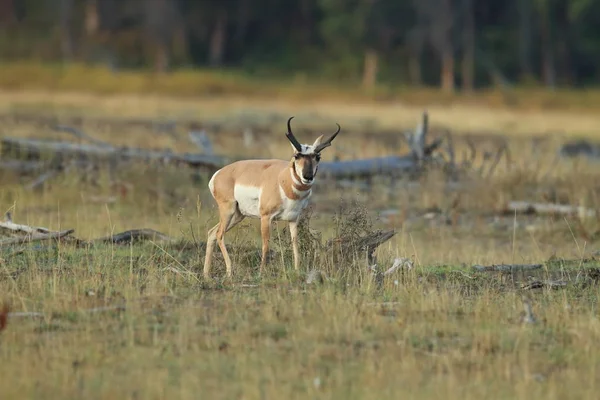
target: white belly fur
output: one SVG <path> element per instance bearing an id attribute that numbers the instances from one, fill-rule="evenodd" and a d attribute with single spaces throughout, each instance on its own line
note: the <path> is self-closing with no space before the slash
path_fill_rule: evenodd
<path id="1" fill-rule="evenodd" d="M 259 206 L 260 203 L 261 189 L 256 187 L 236 184 L 234 188 L 234 196 L 238 204 L 239 209 L 242 214 L 247 217 L 254 217 L 256 218 L 260 217 Z"/>

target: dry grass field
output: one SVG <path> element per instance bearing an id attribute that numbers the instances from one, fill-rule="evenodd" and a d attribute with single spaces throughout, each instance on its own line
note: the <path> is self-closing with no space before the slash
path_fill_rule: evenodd
<path id="1" fill-rule="evenodd" d="M 464 157 L 465 138 L 472 137 L 478 150 L 473 166 L 459 183 L 451 183 L 435 169 L 415 182 L 374 179 L 366 190 L 360 184 L 322 182 L 315 188 L 309 229 L 302 232 L 303 270 L 294 272 L 287 229 L 282 223 L 274 229 L 271 242 L 275 254 L 265 275 L 259 278 L 259 229 L 256 221 L 246 220 L 225 237 L 234 261 L 234 279 L 224 280 L 224 264 L 217 250 L 211 282 L 201 278 L 206 230 L 217 222 L 216 208 L 206 186 L 209 176 L 184 167 L 133 164 L 115 171 L 71 169 L 30 190 L 27 186 L 37 178 L 0 170 L 0 212 L 11 212 L 14 222 L 57 230 L 74 229 L 76 238 L 85 240 L 137 228 L 151 228 L 177 239 L 171 243 L 152 241 L 129 245 L 99 244 L 77 246 L 67 240 L 0 246 L 0 300 L 10 308 L 0 312 L 0 371 L 3 399 L 198 399 L 326 398 L 331 399 L 480 399 L 595 399 L 600 388 L 600 327 L 598 300 L 600 219 L 575 215 L 539 215 L 506 212 L 511 200 L 567 204 L 600 210 L 600 190 L 597 163 L 556 158 L 558 147 L 570 137 L 599 138 L 600 115 L 589 111 L 494 108 L 474 104 L 428 106 L 433 134 L 452 131 L 459 161 Z M 295 114 L 296 136 L 307 142 L 341 124 L 343 131 L 323 156 L 325 162 L 406 153 L 401 132 L 415 127 L 424 107 L 410 104 L 265 97 L 174 98 L 156 95 L 101 95 L 16 91 L 0 93 L 1 136 L 74 140 L 49 128 L 51 123 L 69 124 L 113 145 L 171 149 L 176 152 L 196 152 L 185 127 L 197 121 L 220 129 L 206 129 L 217 153 L 235 157 L 290 157 L 290 147 L 283 134 L 287 117 Z M 397 257 L 411 258 L 413 265 L 377 282 L 359 251 L 332 255 L 319 249 L 328 239 L 394 228 L 397 234 L 376 250 L 378 268 L 385 271 Z M 509 145 L 510 161 L 502 160 L 490 176 L 478 174 L 486 150 L 494 151 L 503 140 Z M 542 263 L 542 269 L 507 274 L 475 271 L 473 265 Z M 244 126 L 257 126 L 254 145 L 242 145 Z M 308 270 L 321 270 L 323 279 L 307 284 Z M 526 305 L 530 303 L 535 323 L 523 322 Z M 555 282 L 531 290 L 532 282 Z"/>

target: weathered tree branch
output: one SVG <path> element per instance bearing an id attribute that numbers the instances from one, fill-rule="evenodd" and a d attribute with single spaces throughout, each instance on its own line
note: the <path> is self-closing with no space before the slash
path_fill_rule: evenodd
<path id="1" fill-rule="evenodd" d="M 59 231 L 61 232 L 39 233 L 35 233 L 29 234 L 25 236 L 8 238 L 4 239 L 0 239 L 0 246 L 4 246 L 11 245 L 20 244 L 38 241 L 52 240 L 52 239 L 56 240 L 71 235 L 74 231 L 74 229 L 68 229 L 70 230 Z"/>
<path id="2" fill-rule="evenodd" d="M 175 239 L 168 236 L 152 229 L 133 229 L 135 230 L 130 230 L 109 236 L 91 240 L 97 243 L 102 242 L 106 243 L 123 244 L 128 244 L 134 242 L 150 240 L 155 241 L 173 242 Z"/>
<path id="3" fill-rule="evenodd" d="M 5 137 L 0 140 L 2 147 L 2 158 L 25 158 L 29 160 L 38 160 L 44 158 L 44 156 L 57 157 L 61 159 L 75 158 L 81 160 L 93 159 L 111 161 L 156 161 L 164 163 L 184 164 L 193 167 L 203 167 L 213 171 L 222 167 L 228 161 L 224 156 L 184 153 L 179 154 L 168 151 L 145 150 L 138 148 L 123 148 L 104 145 L 77 144 L 70 142 L 63 142 L 18 138 Z"/>
<path id="4" fill-rule="evenodd" d="M 508 212 L 514 212 L 543 214 L 577 215 L 581 217 L 596 217 L 596 210 L 582 207 L 561 204 L 543 203 L 532 203 L 524 201 L 511 201 L 508 205 Z"/>
<path id="5" fill-rule="evenodd" d="M 479 272 L 514 272 L 534 270 L 542 268 L 544 264 L 499 264 L 497 265 L 484 266 L 480 265 L 474 265 L 472 268 Z"/>
<path id="6" fill-rule="evenodd" d="M 197 168 L 202 167 L 214 171 L 222 167 L 231 160 L 225 157 L 212 154 L 212 147 L 205 133 L 193 131 L 189 133 L 190 140 L 203 149 L 206 154 L 183 153 L 179 154 L 166 150 L 148 150 L 137 148 L 116 147 L 93 138 L 79 130 L 68 126 L 59 125 L 54 128 L 69 133 L 80 139 L 90 142 L 92 144 L 76 144 L 78 143 L 7 137 L 0 139 L 2 159 L 14 158 L 35 161 L 46 158 L 58 165 L 66 159 L 75 159 L 79 162 L 102 161 L 156 161 L 166 163 L 182 164 Z M 331 177 L 336 179 L 369 177 L 379 175 L 400 176 L 422 171 L 423 167 L 433 160 L 433 154 L 440 146 L 443 140 L 439 138 L 428 144 L 429 119 L 427 112 L 424 112 L 422 121 L 412 134 L 404 134 L 410 148 L 410 154 L 369 159 L 344 161 L 324 162 L 320 164 L 320 172 L 323 177 Z M 453 149 L 449 162 L 454 162 Z"/>

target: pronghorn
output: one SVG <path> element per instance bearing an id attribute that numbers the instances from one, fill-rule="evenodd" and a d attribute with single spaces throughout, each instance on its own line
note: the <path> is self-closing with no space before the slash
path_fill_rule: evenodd
<path id="1" fill-rule="evenodd" d="M 224 243 L 224 235 L 246 217 L 259 218 L 261 222 L 262 254 L 260 269 L 261 274 L 266 264 L 272 221 L 288 221 L 292 244 L 295 270 L 299 270 L 299 253 L 297 241 L 297 225 L 300 214 L 307 205 L 312 192 L 312 187 L 317 172 L 322 150 L 329 147 L 342 128 L 336 123 L 338 129 L 327 140 L 323 140 L 323 135 L 317 138 L 312 145 L 300 144 L 293 134 L 290 123 L 294 117 L 290 117 L 287 123 L 287 131 L 286 135 L 292 146 L 294 153 L 290 161 L 274 159 L 266 160 L 245 160 L 232 163 L 215 172 L 208 184 L 210 191 L 218 206 L 220 221 L 208 233 L 204 270 L 204 278 L 209 278 L 214 243 L 217 242 L 225 260 L 227 277 L 232 277 L 232 264 Z"/>

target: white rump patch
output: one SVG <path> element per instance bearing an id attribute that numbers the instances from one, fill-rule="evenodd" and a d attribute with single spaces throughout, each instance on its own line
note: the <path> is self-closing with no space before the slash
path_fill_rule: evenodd
<path id="1" fill-rule="evenodd" d="M 236 184 L 234 188 L 234 196 L 238 204 L 239 209 L 242 214 L 247 217 L 260 217 L 259 207 L 260 203 L 261 190 L 259 187 L 249 186 L 242 185 Z"/>
<path id="2" fill-rule="evenodd" d="M 214 182 L 215 178 L 220 171 L 220 168 L 219 170 L 215 172 L 209 181 L 208 186 L 210 191 L 214 198 Z"/>

